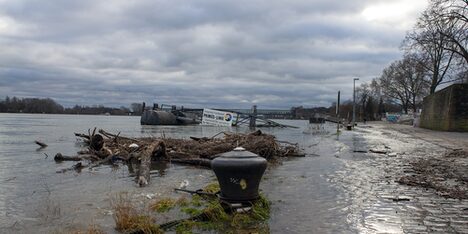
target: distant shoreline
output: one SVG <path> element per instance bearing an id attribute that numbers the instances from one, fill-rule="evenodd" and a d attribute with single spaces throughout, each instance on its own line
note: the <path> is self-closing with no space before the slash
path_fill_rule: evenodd
<path id="1" fill-rule="evenodd" d="M 140 117 L 140 115 L 115 115 L 109 114 L 111 115 L 101 114 L 88 114 L 84 113 L 80 114 L 60 113 L 33 113 L 15 112 L 0 112 L 0 114 L 22 114 L 39 115 L 70 115 L 74 116 L 78 115 L 95 116 L 127 116 L 136 117 Z"/>

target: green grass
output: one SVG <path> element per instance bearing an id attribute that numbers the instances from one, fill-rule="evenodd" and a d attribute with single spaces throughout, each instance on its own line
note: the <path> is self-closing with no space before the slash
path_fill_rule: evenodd
<path id="1" fill-rule="evenodd" d="M 155 211 L 159 213 L 163 213 L 168 211 L 175 207 L 175 206 L 177 203 L 177 201 L 173 199 L 169 198 L 164 198 L 162 199 L 157 201 L 150 205 L 150 208 Z"/>
<path id="2" fill-rule="evenodd" d="M 235 212 L 231 214 L 226 212 L 217 199 L 214 199 L 197 201 L 195 204 L 202 203 L 200 207 L 182 207 L 181 211 L 192 216 L 195 216 L 204 213 L 209 220 L 196 222 L 190 221 L 181 223 L 176 229 L 176 233 L 190 233 L 194 230 L 212 230 L 224 233 L 269 233 L 267 222 L 270 216 L 270 203 L 264 196 L 260 196 L 259 200 L 253 202 L 251 210 L 243 213 L 237 213 Z M 197 200 L 199 199 L 194 196 Z"/>
<path id="3" fill-rule="evenodd" d="M 204 214 L 206 219 L 202 221 L 193 221 L 187 220 L 174 227 L 172 231 L 179 233 L 189 233 L 205 231 L 212 231 L 222 233 L 269 233 L 268 222 L 270 215 L 270 203 L 266 197 L 261 194 L 259 199 L 252 203 L 251 209 L 242 213 L 234 212 L 227 212 L 216 197 L 194 195 L 189 198 L 183 197 L 178 199 L 164 198 L 152 203 L 149 207 L 150 213 L 138 212 L 132 205 L 127 197 L 120 195 L 114 205 L 116 228 L 118 231 L 125 232 L 136 230 L 144 231 L 142 233 L 164 233 L 155 222 L 156 218 L 163 213 L 175 208 L 186 217 L 192 217 Z M 219 184 L 213 183 L 206 186 L 203 190 L 204 192 L 215 193 L 219 191 Z"/>

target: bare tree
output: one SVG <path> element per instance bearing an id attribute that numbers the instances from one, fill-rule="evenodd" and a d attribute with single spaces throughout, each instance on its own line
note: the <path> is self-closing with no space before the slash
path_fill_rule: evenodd
<path id="1" fill-rule="evenodd" d="M 444 36 L 449 43 L 445 48 L 445 49 L 453 52 L 462 58 L 465 62 L 465 66 L 468 65 L 468 0 L 432 0 L 430 3 L 430 10 L 431 19 L 433 24 L 442 24 L 437 28 L 440 28 L 439 33 Z"/>
<path id="2" fill-rule="evenodd" d="M 371 94 L 376 100 L 380 100 L 382 93 L 381 88 L 379 82 L 379 78 L 373 78 L 369 85 L 369 86 L 371 90 Z"/>
<path id="3" fill-rule="evenodd" d="M 407 34 L 403 44 L 405 47 L 407 53 L 416 54 L 418 55 L 417 60 L 431 76 L 430 85 L 430 93 L 434 93 L 438 85 L 440 85 L 446 76 L 451 64 L 455 52 L 445 49 L 450 46 L 451 42 L 440 32 L 447 31 L 449 26 L 447 21 L 439 17 L 434 17 L 435 12 L 440 12 L 441 10 L 432 5 L 423 12 L 419 18 L 417 23 L 413 30 Z"/>
<path id="4" fill-rule="evenodd" d="M 140 115 L 142 114 L 143 104 L 141 103 L 132 103 L 131 102 L 130 109 L 134 114 L 135 115 Z"/>
<path id="5" fill-rule="evenodd" d="M 412 55 L 405 55 L 404 59 L 393 62 L 389 67 L 385 68 L 379 80 L 380 82 L 380 87 L 383 93 L 388 99 L 392 100 L 400 105 L 406 114 L 411 107 L 415 113 L 422 99 L 427 93 L 428 87 L 424 70 L 417 59 Z"/>
<path id="6" fill-rule="evenodd" d="M 405 87 L 405 82 L 403 82 L 401 77 L 399 77 L 398 73 L 399 65 L 400 61 L 395 61 L 388 67 L 384 69 L 382 74 L 379 80 L 381 89 L 387 100 L 391 101 L 400 105 L 406 114 L 408 111 L 409 101 L 410 97 Z"/>
<path id="7" fill-rule="evenodd" d="M 463 83 L 468 84 L 468 68 L 462 71 L 457 74 L 456 79 L 458 82 L 459 83 Z"/>
<path id="8" fill-rule="evenodd" d="M 366 113 L 366 107 L 368 103 L 368 101 L 371 95 L 371 90 L 368 83 L 363 83 L 357 88 L 356 89 L 356 101 L 359 106 L 359 119 L 369 119 L 368 116 L 371 115 L 373 114 L 371 113 Z"/>
<path id="9" fill-rule="evenodd" d="M 468 65 L 468 54 L 467 50 L 468 36 L 468 0 L 430 0 L 428 8 L 420 15 L 417 23 L 412 31 L 408 33 L 403 43 L 407 53 L 418 54 L 419 61 L 431 76 L 430 83 L 430 93 L 434 93 L 436 89 L 440 84 L 455 81 L 453 76 L 448 81 L 447 78 L 465 69 Z"/>
<path id="10" fill-rule="evenodd" d="M 376 117 L 380 119 L 381 118 L 383 117 L 386 111 L 385 104 L 389 105 L 389 103 L 384 103 L 384 95 L 383 95 L 381 86 L 379 78 L 373 78 L 369 86 L 371 90 L 371 96 L 372 98 L 370 102 L 369 100 L 369 103 L 373 102 L 374 108 L 373 110 L 376 115 Z"/>

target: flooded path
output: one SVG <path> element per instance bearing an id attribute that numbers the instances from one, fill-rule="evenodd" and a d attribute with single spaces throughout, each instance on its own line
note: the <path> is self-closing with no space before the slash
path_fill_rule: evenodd
<path id="1" fill-rule="evenodd" d="M 335 185 L 341 188 L 350 200 L 348 211 L 348 222 L 361 233 L 468 233 L 468 200 L 445 198 L 436 193 L 434 189 L 402 185 L 396 182 L 402 175 L 410 175 L 414 173 L 413 169 L 410 163 L 419 158 L 441 158 L 450 147 L 461 147 L 459 144 L 445 145 L 441 146 L 438 138 L 432 139 L 426 135 L 423 139 L 413 135 L 402 133 L 404 131 L 389 128 L 379 124 L 357 128 L 350 141 L 343 142 L 350 148 L 346 151 L 354 153 L 339 156 L 343 159 L 344 167 L 331 176 L 331 180 Z M 467 191 L 466 181 L 459 181 L 461 189 Z M 468 163 L 467 159 L 461 159 L 464 168 L 468 168 Z M 467 138 L 461 138 L 459 143 L 466 146 Z M 373 149 L 375 152 L 361 153 Z M 454 133 L 456 139 L 458 133 Z M 384 150 L 387 154 L 381 154 Z M 412 131 L 410 126 L 407 130 Z"/>
<path id="2" fill-rule="evenodd" d="M 262 192 L 272 201 L 272 208 L 269 229 L 271 233 L 426 233 L 436 231 L 447 233 L 468 233 L 468 200 L 447 199 L 438 195 L 432 190 L 398 184 L 395 180 L 411 168 L 409 163 L 412 158 L 443 154 L 448 148 L 395 130 L 378 127 L 360 127 L 355 132 L 344 131 L 339 135 L 334 134 L 332 125 L 329 132 L 311 133 L 305 121 L 293 121 L 287 123 L 298 125 L 301 129 L 261 129 L 275 135 L 280 139 L 299 143 L 308 157 L 287 159 L 279 165 L 269 167 L 261 185 Z M 133 199 L 144 203 L 155 197 L 174 196 L 173 190 L 184 180 L 189 180 L 189 188 L 200 188 L 215 179 L 213 172 L 192 167 L 168 164 L 153 168 L 150 186 L 141 189 L 136 186 L 131 169 L 123 165 L 119 167 L 102 166 L 91 170 L 58 174 L 57 170 L 69 167 L 72 163 L 54 163 L 53 156 L 56 152 L 72 155 L 81 148 L 76 142 L 73 132 L 82 132 L 94 126 L 124 135 L 145 136 L 164 134 L 168 137 L 211 136 L 226 129 L 213 127 L 191 126 L 155 126 L 143 127 L 139 125 L 139 118 L 130 117 L 45 115 L 22 115 L 0 114 L 0 233 L 66 233 L 72 230 L 86 229 L 89 224 L 95 224 L 108 233 L 114 233 L 114 222 L 112 217 L 111 198 L 121 192 L 127 192 Z M 33 140 L 40 140 L 50 145 L 45 150 L 36 150 Z M 392 154 L 371 153 L 369 149 L 388 151 Z M 230 129 L 244 133 L 249 129 Z"/>

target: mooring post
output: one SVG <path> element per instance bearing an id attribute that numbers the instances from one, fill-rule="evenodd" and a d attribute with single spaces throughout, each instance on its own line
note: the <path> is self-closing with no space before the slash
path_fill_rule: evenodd
<path id="1" fill-rule="evenodd" d="M 257 110 L 257 106 L 255 105 L 254 105 L 253 104 L 251 112 L 250 119 L 249 127 L 254 128 L 256 127 Z"/>
<path id="2" fill-rule="evenodd" d="M 146 105 L 144 101 L 142 104 L 142 108 L 141 112 L 143 113 L 145 110 Z"/>

